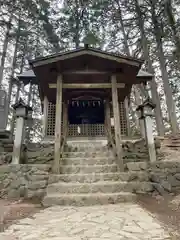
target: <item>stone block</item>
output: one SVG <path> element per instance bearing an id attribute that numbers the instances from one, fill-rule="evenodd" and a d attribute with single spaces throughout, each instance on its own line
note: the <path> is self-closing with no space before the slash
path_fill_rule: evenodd
<path id="1" fill-rule="evenodd" d="M 161 185 L 166 191 L 171 192 L 172 191 L 171 184 L 170 186 L 169 182 L 165 181 L 163 181 L 162 180 Z"/>
<path id="2" fill-rule="evenodd" d="M 11 166 L 9 165 L 1 165 L 0 168 L 0 175 L 3 174 L 11 172 L 11 170 L 10 172 Z"/>
<path id="3" fill-rule="evenodd" d="M 27 187 L 26 189 L 26 186 L 21 186 L 20 185 L 19 190 L 20 197 L 25 197 Z"/>
<path id="4" fill-rule="evenodd" d="M 12 181 L 8 178 L 7 178 L 2 182 L 3 188 L 7 188 L 11 183 Z"/>
<path id="5" fill-rule="evenodd" d="M 153 183 L 153 186 L 156 191 L 161 195 L 163 196 L 164 195 L 167 193 L 163 187 L 158 183 Z"/>
<path id="6" fill-rule="evenodd" d="M 48 180 L 49 177 L 48 174 L 30 174 L 32 175 L 28 175 L 27 178 L 29 181 L 33 181 L 33 182 L 37 181 Z"/>
<path id="7" fill-rule="evenodd" d="M 150 177 L 151 181 L 156 183 L 160 183 L 164 180 L 166 180 L 166 174 L 160 173 L 159 172 L 157 173 L 152 172 L 151 174 L 150 172 Z"/>
<path id="8" fill-rule="evenodd" d="M 180 181 L 177 180 L 175 176 L 168 176 L 167 179 L 168 183 L 173 187 L 179 187 L 180 185 Z"/>
<path id="9" fill-rule="evenodd" d="M 180 173 L 177 173 L 174 175 L 176 179 L 180 181 Z"/>
<path id="10" fill-rule="evenodd" d="M 4 161 L 6 162 L 4 163 L 11 163 L 12 159 L 12 154 L 7 154 L 5 157 Z"/>
<path id="11" fill-rule="evenodd" d="M 29 188 L 26 194 L 26 198 L 28 199 L 37 198 L 38 199 L 42 199 L 44 197 L 45 193 L 45 189 L 39 189 L 35 191 L 29 190 Z"/>
<path id="12" fill-rule="evenodd" d="M 12 199 L 16 199 L 20 198 L 20 193 L 19 189 L 10 189 L 8 192 L 8 198 Z"/>
<path id="13" fill-rule="evenodd" d="M 35 190 L 42 189 L 46 187 L 47 183 L 47 181 L 43 180 L 42 181 L 38 181 L 34 182 L 35 181 L 28 182 L 28 189 Z"/>
<path id="14" fill-rule="evenodd" d="M 129 162 L 131 163 L 127 163 L 127 166 L 128 170 L 132 171 L 136 171 L 147 170 L 148 168 L 148 163 L 146 162 Z"/>
<path id="15" fill-rule="evenodd" d="M 166 169 L 167 168 L 180 168 L 180 162 L 172 161 L 156 161 L 158 162 L 151 163 L 151 167 L 154 168 Z"/>
<path id="16" fill-rule="evenodd" d="M 21 178 L 16 179 L 12 181 L 11 182 L 10 187 L 13 189 L 18 189 L 21 185 L 25 185 L 26 183 L 25 184 L 25 180 L 22 176 Z"/>
<path id="17" fill-rule="evenodd" d="M 49 164 L 34 164 L 36 165 L 31 165 L 33 171 L 37 171 L 38 170 L 46 172 L 50 171 L 51 167 L 51 165 Z"/>

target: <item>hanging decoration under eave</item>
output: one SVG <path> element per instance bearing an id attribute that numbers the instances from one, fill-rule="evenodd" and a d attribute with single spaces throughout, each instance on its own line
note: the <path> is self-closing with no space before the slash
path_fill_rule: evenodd
<path id="1" fill-rule="evenodd" d="M 89 100 L 86 100 L 82 101 L 72 101 L 71 103 L 72 107 L 91 107 L 94 106 L 92 107 L 101 106 L 101 101 L 99 100 L 93 100 L 95 101 Z"/>

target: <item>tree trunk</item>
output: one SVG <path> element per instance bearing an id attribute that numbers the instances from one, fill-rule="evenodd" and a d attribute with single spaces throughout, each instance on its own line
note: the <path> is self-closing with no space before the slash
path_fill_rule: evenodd
<path id="1" fill-rule="evenodd" d="M 173 12 L 172 5 L 172 0 L 166 0 L 164 4 L 165 4 L 165 13 L 166 13 L 169 25 L 171 28 L 172 35 L 176 48 L 176 54 L 177 52 L 176 56 L 178 60 L 178 67 L 180 70 L 180 65 L 179 67 L 180 61 L 180 39 L 177 27 L 175 26 L 177 25 L 175 19 Z"/>
<path id="2" fill-rule="evenodd" d="M 11 134 L 13 137 L 15 125 L 15 118 L 14 109 L 13 111 L 10 127 Z M 18 84 L 17 87 L 16 95 L 15 102 L 17 102 L 19 98 L 20 90 L 20 86 L 22 85 Z"/>
<path id="3" fill-rule="evenodd" d="M 178 133 L 179 129 L 177 121 L 176 113 L 176 109 L 172 94 L 172 90 L 169 84 L 168 75 L 168 73 L 166 67 L 166 62 L 163 50 L 162 36 L 161 31 L 157 18 L 155 10 L 155 5 L 154 1 L 151 0 L 151 9 L 152 19 L 157 46 L 157 57 L 159 58 L 161 73 L 162 73 L 162 77 L 164 89 L 166 100 L 167 107 L 172 133 L 174 134 Z"/>
<path id="4" fill-rule="evenodd" d="M 130 56 L 130 54 L 128 42 L 128 37 L 125 30 L 124 22 L 122 16 L 121 8 L 119 0 L 115 0 L 116 5 L 117 3 L 118 8 L 119 22 L 120 20 L 121 29 L 123 36 L 123 40 L 125 52 L 128 55 L 126 56 Z M 140 98 L 140 94 L 137 88 L 138 87 L 133 86 L 135 101 L 136 104 L 141 103 Z M 141 127 L 140 128 L 140 132 L 142 130 L 140 121 L 137 118 L 137 128 Z"/>
<path id="5" fill-rule="evenodd" d="M 23 50 L 23 54 L 22 56 L 20 69 L 19 73 L 22 73 L 24 65 L 25 59 L 25 55 L 27 47 L 27 45 L 25 45 Z M 13 136 L 14 133 L 15 121 L 14 110 L 13 112 L 11 122 L 10 130 Z M 17 102 L 19 98 L 21 87 L 22 87 L 20 83 L 17 84 L 16 98 L 15 102 Z"/>
<path id="6" fill-rule="evenodd" d="M 136 11 L 138 19 L 138 23 L 141 35 L 141 39 L 144 56 L 145 60 L 147 60 L 148 65 L 147 67 L 148 71 L 154 75 L 154 70 L 152 64 L 152 62 L 149 55 L 148 43 L 145 32 L 144 28 L 144 24 L 143 15 L 141 11 L 141 9 L 137 0 L 135 1 L 136 7 Z M 157 90 L 157 88 L 155 78 L 153 78 L 151 82 L 150 80 L 151 91 L 152 97 L 153 102 L 156 104 L 155 113 L 156 122 L 157 130 L 159 136 L 164 136 L 165 131 L 164 130 L 164 126 L 163 121 L 161 108 L 159 96 Z"/>
<path id="7" fill-rule="evenodd" d="M 7 52 L 8 45 L 10 32 L 11 28 L 11 24 L 13 16 L 13 10 L 8 21 L 7 26 L 7 27 L 4 40 L 2 54 L 0 68 L 0 87 L 2 86 L 3 76 L 4 69 L 6 56 Z"/>
<path id="8" fill-rule="evenodd" d="M 20 36 L 20 23 L 19 21 L 18 29 L 16 37 L 15 47 L 14 52 L 12 65 L 11 74 L 9 81 L 9 86 L 7 100 L 9 108 L 8 112 L 8 116 L 9 114 L 11 99 L 13 84 L 14 79 L 13 81 L 16 66 L 17 58 L 18 47 Z"/>

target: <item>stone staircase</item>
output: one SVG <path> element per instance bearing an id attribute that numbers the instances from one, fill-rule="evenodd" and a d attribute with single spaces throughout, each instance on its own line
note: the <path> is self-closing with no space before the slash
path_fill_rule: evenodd
<path id="1" fill-rule="evenodd" d="M 142 171 L 133 171 L 119 172 L 118 167 L 111 151 L 102 141 L 96 142 L 86 141 L 88 142 L 75 142 L 70 144 L 68 151 L 64 153 L 60 169 L 61 174 L 57 175 L 50 175 L 46 194 L 43 200 L 43 206 L 62 205 L 69 205 L 80 206 L 102 204 L 113 204 L 121 202 L 134 201 L 136 198 L 136 193 L 143 193 L 152 191 L 152 185 L 149 181 L 148 175 Z"/>
<path id="2" fill-rule="evenodd" d="M 161 139 L 160 138 L 161 142 L 161 145 L 164 149 L 165 147 L 170 149 L 171 150 L 178 150 L 179 152 L 180 146 L 180 134 L 178 134 L 174 136 L 172 135 L 168 135 Z"/>

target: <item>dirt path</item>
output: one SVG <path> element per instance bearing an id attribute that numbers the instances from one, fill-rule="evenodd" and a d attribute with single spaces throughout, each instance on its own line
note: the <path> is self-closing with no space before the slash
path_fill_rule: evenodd
<path id="1" fill-rule="evenodd" d="M 144 208 L 152 213 L 156 216 L 158 220 L 165 224 L 165 227 L 166 225 L 168 229 L 172 229 L 171 232 L 174 237 L 173 240 L 177 239 L 178 240 L 180 239 L 180 208 L 173 209 L 172 204 L 170 204 L 170 203 L 174 197 L 171 196 L 171 195 L 168 195 L 164 196 L 158 196 L 154 197 L 150 196 L 139 196 L 138 201 L 139 204 Z"/>
<path id="2" fill-rule="evenodd" d="M 25 218 L 10 226 L 4 233 L 0 233 L 0 239 L 3 240 L 11 239 L 24 240 L 38 240 L 36 239 L 47 240 L 51 239 L 55 240 L 111 240 L 109 239 L 118 240 L 167 240 L 172 240 L 168 232 L 164 227 L 162 223 L 146 210 L 136 203 L 121 203 L 122 204 L 96 206 L 76 207 L 71 206 L 67 207 L 60 206 L 56 206 L 45 209 L 33 215 L 33 218 Z"/>
<path id="3" fill-rule="evenodd" d="M 35 204 L 28 202 L 20 200 L 18 201 L 14 201 L 4 200 L 0 199 L 0 232 L 4 231 L 7 227 L 14 223 L 18 220 L 23 218 L 32 216 L 35 213 L 41 210 L 42 208 L 39 204 Z"/>

